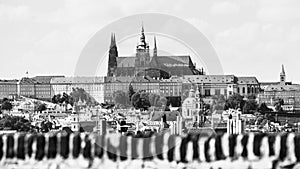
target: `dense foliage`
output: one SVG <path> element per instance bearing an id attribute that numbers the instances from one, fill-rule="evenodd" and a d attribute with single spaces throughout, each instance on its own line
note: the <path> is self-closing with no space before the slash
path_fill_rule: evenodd
<path id="1" fill-rule="evenodd" d="M 36 131 L 35 127 L 30 124 L 29 120 L 28 120 L 23 117 L 14 116 L 4 115 L 4 116 L 0 118 L 0 130 L 17 130 L 19 132 L 34 132 Z"/>
<path id="2" fill-rule="evenodd" d="M 83 89 L 81 88 L 73 88 L 71 93 L 70 94 L 64 93 L 62 95 L 60 94 L 54 95 L 52 99 L 52 102 L 58 104 L 69 104 L 73 106 L 75 104 L 79 104 L 80 102 L 85 105 L 89 106 L 92 105 L 98 105 L 99 103 L 88 93 Z"/>

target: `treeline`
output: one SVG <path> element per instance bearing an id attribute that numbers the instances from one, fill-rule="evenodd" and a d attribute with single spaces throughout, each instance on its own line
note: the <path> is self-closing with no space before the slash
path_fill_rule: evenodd
<path id="1" fill-rule="evenodd" d="M 244 113 L 248 113 L 252 114 L 256 112 L 272 112 L 273 110 L 269 108 L 268 107 L 265 103 L 262 103 L 258 104 L 257 99 L 255 95 L 250 95 L 246 97 L 242 96 L 238 94 L 230 95 L 227 99 L 222 95 L 217 96 L 213 96 L 213 100 L 212 106 L 213 110 L 227 110 L 231 108 L 232 109 L 239 109 Z M 284 112 L 283 111 L 282 105 L 284 105 L 284 101 L 280 98 L 275 98 L 273 106 L 275 107 L 275 111 L 282 112 Z"/>
<path id="2" fill-rule="evenodd" d="M 134 91 L 132 86 L 130 83 L 128 92 L 120 91 L 118 91 L 114 92 L 113 97 L 115 104 L 116 108 L 126 108 L 133 107 L 136 109 L 140 109 L 147 110 L 151 107 L 159 109 L 167 109 L 168 102 L 166 98 L 165 97 L 158 94 L 146 92 L 145 90 L 141 90 L 136 92 Z"/>
<path id="3" fill-rule="evenodd" d="M 66 93 L 54 95 L 52 98 L 52 103 L 60 104 L 64 104 L 68 105 L 69 104 L 72 106 L 81 102 L 83 104 L 88 106 L 97 105 L 99 104 L 92 96 L 83 89 L 81 88 L 73 88 L 71 93 L 69 94 Z"/>

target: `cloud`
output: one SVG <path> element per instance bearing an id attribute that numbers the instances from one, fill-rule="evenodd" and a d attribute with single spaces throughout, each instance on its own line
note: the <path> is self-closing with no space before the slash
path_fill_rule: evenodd
<path id="1" fill-rule="evenodd" d="M 279 21 L 286 21 L 298 19 L 300 18 L 299 7 L 300 9 L 300 1 L 295 0 L 287 1 L 279 0 L 275 0 L 273 1 L 263 1 L 260 5 L 261 8 L 258 10 L 257 14 L 257 18 L 261 20 L 262 21 L 272 21 L 270 22 Z"/>
<path id="2" fill-rule="evenodd" d="M 8 5 L 0 4 L 0 20 L 5 21 L 20 21 L 28 19 L 30 15 L 29 8 L 28 6 L 10 6 Z"/>
<path id="3" fill-rule="evenodd" d="M 232 2 L 226 1 L 224 2 L 215 2 L 212 6 L 210 10 L 211 13 L 214 14 L 222 15 L 225 14 L 235 14 L 239 12 L 240 8 L 241 7 L 237 4 Z"/>
<path id="4" fill-rule="evenodd" d="M 211 25 L 206 21 L 198 18 L 193 17 L 191 18 L 187 18 L 186 20 L 201 31 L 202 32 L 207 32 L 211 29 Z"/>

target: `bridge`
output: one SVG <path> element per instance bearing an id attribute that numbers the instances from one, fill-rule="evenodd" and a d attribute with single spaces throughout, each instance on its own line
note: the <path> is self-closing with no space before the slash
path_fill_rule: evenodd
<path id="1" fill-rule="evenodd" d="M 252 133 L 241 135 L 224 135 L 203 136 L 200 134 L 191 134 L 183 136 L 171 135 L 168 133 L 160 134 L 156 134 L 146 137 L 138 137 L 115 134 L 100 135 L 79 133 L 80 134 L 68 134 L 64 133 L 52 134 L 33 134 L 17 133 L 15 134 L 4 134 L 0 135 L 0 168 L 45 168 L 54 169 L 61 168 L 65 169 L 70 168 L 128 168 L 210 168 L 214 169 L 237 168 L 253 168 L 257 169 L 286 168 L 299 168 L 300 154 L 300 135 L 292 133 L 274 134 Z"/>

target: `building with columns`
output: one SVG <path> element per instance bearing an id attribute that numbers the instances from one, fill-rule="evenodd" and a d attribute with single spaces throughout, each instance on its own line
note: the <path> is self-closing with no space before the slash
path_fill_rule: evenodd
<path id="1" fill-rule="evenodd" d="M 255 94 L 255 95 L 259 93 L 260 91 L 260 85 L 256 77 L 251 77 L 252 76 L 248 77 L 237 77 L 237 84 L 236 93 L 237 93 L 243 96 L 248 95 Z"/>
<path id="2" fill-rule="evenodd" d="M 207 97 L 215 95 L 223 95 L 227 97 L 234 94 L 235 93 L 242 95 L 258 94 L 260 90 L 260 86 L 258 80 L 254 77 L 237 77 L 233 75 L 187 75 L 180 78 L 181 79 L 183 84 L 182 91 L 182 92 L 184 96 L 188 92 L 191 85 L 198 86 L 201 94 L 202 96 Z"/>
<path id="3" fill-rule="evenodd" d="M 18 91 L 18 80 L 0 80 L 0 99 L 7 98 L 11 98 L 17 95 Z"/>
<path id="4" fill-rule="evenodd" d="M 74 89 L 78 88 L 82 89 L 86 92 L 98 102 L 101 103 L 105 102 L 104 101 L 104 89 L 105 91 L 104 84 L 104 77 L 61 77 L 59 78 L 52 78 L 51 81 L 51 86 L 53 91 L 52 96 L 59 94 L 64 94 L 62 93 L 70 94 L 73 90 Z"/>

